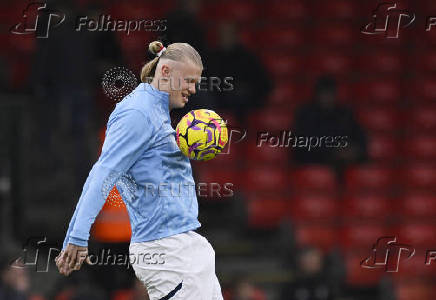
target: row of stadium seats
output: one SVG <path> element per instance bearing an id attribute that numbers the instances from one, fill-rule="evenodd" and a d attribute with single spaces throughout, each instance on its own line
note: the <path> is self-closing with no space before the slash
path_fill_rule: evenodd
<path id="1" fill-rule="evenodd" d="M 374 76 L 381 75 L 384 79 L 400 75 L 406 75 L 415 72 L 422 76 L 426 75 L 430 76 L 436 72 L 436 52 L 431 49 L 421 49 L 418 51 L 413 51 L 409 57 L 407 51 L 394 51 L 390 49 L 369 50 L 360 52 L 350 51 L 334 51 L 325 47 L 318 47 L 311 50 L 302 52 L 294 51 L 280 51 L 274 56 L 264 52 L 261 56 L 263 62 L 273 76 L 278 79 L 288 76 L 299 76 L 305 73 L 314 74 L 322 72 L 338 75 L 346 75 L 357 72 Z M 416 57 L 422 58 L 416 61 Z"/>
<path id="2" fill-rule="evenodd" d="M 406 195 L 397 199 L 393 199 L 379 195 L 364 195 L 343 197 L 343 199 L 339 200 L 331 196 L 317 195 L 303 195 L 291 198 L 269 195 L 258 195 L 250 194 L 245 197 L 246 204 L 248 208 L 250 219 L 253 224 L 278 224 L 283 218 L 288 217 L 295 223 L 300 224 L 307 224 L 323 222 L 327 222 L 334 224 L 340 221 L 346 224 L 351 224 L 357 220 L 366 222 L 375 221 L 381 224 L 386 225 L 396 224 L 400 221 L 417 222 L 432 222 L 436 216 L 436 194 L 421 194 L 420 193 Z"/>

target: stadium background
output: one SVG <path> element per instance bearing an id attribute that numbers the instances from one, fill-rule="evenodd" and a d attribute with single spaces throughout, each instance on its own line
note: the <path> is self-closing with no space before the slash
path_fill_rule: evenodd
<path id="1" fill-rule="evenodd" d="M 23 291 L 32 299 L 133 299 L 140 288 L 134 285 L 131 268 L 124 272 L 125 267 L 85 267 L 67 279 L 58 275 L 52 262 L 49 272 L 36 272 L 33 268 L 9 270 L 8 262 L 22 254 L 22 247 L 29 237 L 46 236 L 49 243 L 59 248 L 83 183 L 98 154 L 106 120 L 115 103 L 104 95 L 100 85 L 104 72 L 115 66 L 124 66 L 138 74 L 147 56 L 147 43 L 159 37 L 166 42 L 188 41 L 200 50 L 204 61 L 206 76 L 233 76 L 235 89 L 231 92 L 202 92 L 193 98 L 186 109 L 174 116 L 174 123 L 187 110 L 199 107 L 212 108 L 229 121 L 230 128 L 246 130 L 248 136 L 239 143 L 231 143 L 230 153 L 207 163 L 193 163 L 198 182 L 233 183 L 234 197 L 204 197 L 199 199 L 201 231 L 214 245 L 217 255 L 217 272 L 227 299 L 306 299 L 304 295 L 292 296 L 293 288 L 313 290 L 321 285 L 336 297 L 324 298 L 321 291 L 315 299 L 379 299 L 422 300 L 434 298 L 436 265 L 424 265 L 426 250 L 436 249 L 436 167 L 436 104 L 436 70 L 435 31 L 425 32 L 425 17 L 436 14 L 436 6 L 433 1 L 396 2 L 417 16 L 416 23 L 400 32 L 399 39 L 388 39 L 383 35 L 364 35 L 359 30 L 370 21 L 378 1 L 329 0 L 253 1 L 82 1 L 49 1 L 50 8 L 66 13 L 66 22 L 51 31 L 47 39 L 10 34 L 11 26 L 22 21 L 22 12 L 29 1 L 1 1 L 0 97 L 1 163 L 0 173 L 2 281 L 0 295 L 10 286 Z M 319 159 L 317 155 L 308 158 L 291 147 L 256 147 L 256 133 L 297 129 L 302 105 L 309 104 L 315 96 L 315 86 L 334 86 L 333 79 L 337 85 L 337 105 L 354 116 L 345 123 L 333 123 L 357 128 L 361 137 L 353 144 L 354 131 L 345 131 L 359 154 L 359 159 L 321 160 L 316 164 L 307 162 Z M 167 30 L 158 34 L 151 32 L 73 32 L 75 15 L 96 16 L 109 13 L 114 19 L 167 19 Z M 359 262 L 371 255 L 373 245 L 379 237 L 396 235 L 398 243 L 410 245 L 416 249 L 416 255 L 408 261 L 400 260 L 399 273 L 387 273 L 382 269 L 362 269 Z M 127 232 L 121 213 L 114 226 L 95 231 L 90 251 L 105 247 L 124 252 Z M 329 124 L 313 125 L 312 135 Z M 304 268 L 315 270 L 304 278 Z"/>

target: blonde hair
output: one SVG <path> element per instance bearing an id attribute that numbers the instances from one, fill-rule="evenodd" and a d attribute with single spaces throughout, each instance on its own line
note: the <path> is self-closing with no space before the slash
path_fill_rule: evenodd
<path id="1" fill-rule="evenodd" d="M 189 61 L 195 64 L 203 69 L 203 66 L 201 58 L 199 54 L 192 46 L 187 43 L 173 43 L 168 46 L 162 53 L 161 55 L 156 57 L 148 62 L 142 67 L 141 74 L 141 81 L 144 82 L 150 83 L 155 75 L 156 67 L 160 58 L 170 59 L 176 61 Z M 159 41 L 155 41 L 149 44 L 149 50 L 152 54 L 156 55 L 164 48 L 163 44 Z"/>

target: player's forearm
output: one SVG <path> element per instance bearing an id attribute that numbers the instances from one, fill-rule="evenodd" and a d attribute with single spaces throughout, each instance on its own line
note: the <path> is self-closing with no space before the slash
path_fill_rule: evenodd
<path id="1" fill-rule="evenodd" d="M 68 243 L 84 247 L 86 247 L 88 242 L 90 229 L 96 217 L 104 204 L 106 197 L 106 189 L 111 189 L 118 178 L 114 172 L 107 168 L 101 166 L 97 163 L 90 174 L 87 190 L 86 188 L 83 193 L 76 208 L 76 210 L 71 221 L 64 246 Z"/>

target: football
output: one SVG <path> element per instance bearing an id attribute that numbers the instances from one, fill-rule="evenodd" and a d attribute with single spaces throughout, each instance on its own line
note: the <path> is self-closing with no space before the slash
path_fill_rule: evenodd
<path id="1" fill-rule="evenodd" d="M 176 127 L 176 141 L 182 153 L 191 159 L 205 161 L 212 159 L 223 150 L 228 140 L 228 133 L 226 123 L 218 114 L 211 110 L 203 109 L 199 109 L 197 110 L 193 110 L 186 114 L 180 121 Z"/>

